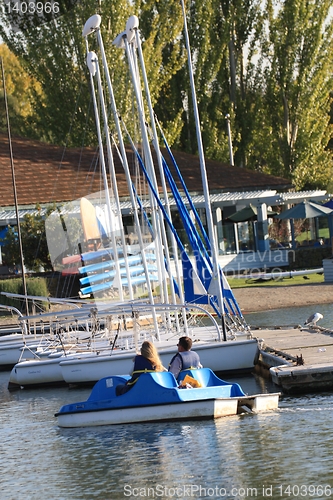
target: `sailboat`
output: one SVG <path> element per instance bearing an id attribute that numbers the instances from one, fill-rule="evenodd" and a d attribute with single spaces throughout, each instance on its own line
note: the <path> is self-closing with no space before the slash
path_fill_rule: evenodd
<path id="1" fill-rule="evenodd" d="M 46 335 L 45 326 L 40 324 L 34 324 L 31 329 L 29 323 L 23 320 L 23 315 L 20 310 L 13 306 L 0 304 L 0 310 L 10 311 L 18 315 L 18 322 L 20 326 L 12 328 L 6 328 L 1 332 L 0 341 L 0 370 L 11 369 L 24 355 L 24 359 L 35 359 L 38 351 L 40 352 L 49 349 L 50 345 L 54 343 L 54 337 Z M 20 254 L 20 261 L 22 272 L 22 284 L 25 295 L 19 297 L 24 300 L 26 314 L 29 314 L 29 309 L 27 295 L 27 290 L 25 272 L 19 216 L 14 163 L 14 157 L 12 149 L 11 135 L 7 97 L 4 64 L 2 58 L 0 58 L 3 87 L 5 110 L 8 139 L 10 161 L 12 178 L 13 194 L 17 224 L 17 231 Z"/>
<path id="2" fill-rule="evenodd" d="M 218 262 L 200 132 L 197 128 L 208 229 L 207 235 L 165 137 L 152 108 L 140 39 L 138 18 L 132 15 L 128 20 L 125 29 L 114 41 L 115 45 L 125 51 L 135 97 L 137 115 L 140 127 L 142 152 L 140 153 L 118 113 L 100 29 L 101 17 L 96 14 L 89 18 L 83 29 L 94 109 L 101 167 L 104 181 L 104 192 L 89 196 L 89 203 L 82 199 L 73 204 L 80 207 L 80 214 L 69 208 L 52 213 L 46 224 L 50 255 L 63 266 L 63 273 L 70 272 L 72 266 L 80 274 L 81 296 L 89 296 L 99 317 L 118 317 L 127 325 L 127 319 L 132 318 L 132 327 L 117 332 L 112 348 L 106 353 L 97 351 L 71 357 L 59 356 L 59 369 L 65 382 L 70 384 L 93 383 L 104 377 L 129 373 L 132 359 L 142 340 L 148 339 L 155 342 L 163 363 L 167 366 L 176 349 L 177 339 L 184 334 L 192 337 L 194 351 L 198 352 L 203 365 L 219 373 L 234 373 L 247 372 L 253 369 L 259 346 L 243 317 L 230 287 Z M 134 222 L 136 245 L 128 244 L 122 219 L 113 158 L 113 149 L 118 154 L 124 169 Z M 140 197 L 130 172 L 123 134 L 129 143 L 147 188 L 150 214 L 145 211 L 145 201 Z M 169 203 L 170 191 L 175 201 L 193 253 L 189 255 L 173 224 Z M 102 63 L 101 71 L 97 54 L 89 50 L 88 37 L 95 33 Z M 193 311 L 207 317 L 210 321 L 205 326 L 190 324 Z M 169 156 L 167 161 L 160 152 L 158 128 Z M 118 139 L 110 134 L 109 117 L 111 111 Z M 163 198 L 159 193 L 155 171 L 158 167 L 163 189 Z M 102 69 L 107 84 L 109 109 L 107 105 L 101 76 Z M 149 319 L 150 326 L 139 327 L 142 315 Z M 185 196 L 185 200 L 176 186 L 181 183 Z M 145 116 L 144 95 L 150 117 Z M 170 164 L 176 172 L 177 181 L 172 174 Z M 160 294 L 158 300 L 155 292 L 157 288 Z M 141 84 L 139 66 L 143 80 Z M 194 84 L 191 80 L 194 97 Z"/>

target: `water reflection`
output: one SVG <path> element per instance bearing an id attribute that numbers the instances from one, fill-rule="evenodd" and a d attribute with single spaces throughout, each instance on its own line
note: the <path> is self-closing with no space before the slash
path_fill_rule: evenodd
<path id="1" fill-rule="evenodd" d="M 322 408 L 317 406 L 320 399 L 309 407 L 307 399 L 303 398 L 296 407 L 290 398 L 281 410 L 263 415 L 248 415 L 226 418 L 213 422 L 201 422 L 116 426 L 112 428 L 56 431 L 64 449 L 57 449 L 65 459 L 70 481 L 81 488 L 82 498 L 88 498 L 95 490 L 97 477 L 100 491 L 112 491 L 112 498 L 122 498 L 125 492 L 139 488 L 160 491 L 164 488 L 175 489 L 180 486 L 184 490 L 189 487 L 206 489 L 223 488 L 230 491 L 234 488 L 255 488 L 258 492 L 269 486 L 290 483 L 305 484 L 326 482 L 329 469 L 328 457 L 332 451 L 332 437 L 325 441 L 325 435 L 329 427 L 327 418 L 332 410 L 332 399 L 329 395 Z M 309 423 L 316 419 L 314 412 L 320 413 L 319 426 L 309 440 L 303 440 L 309 432 Z M 316 449 L 312 457 L 318 461 L 314 464 L 309 458 L 309 451 L 316 443 Z M 89 478 L 84 475 L 86 470 L 93 471 Z M 245 498 L 230 495 L 226 498 Z M 324 471 L 322 462 L 327 462 Z M 68 455 L 69 447 L 73 452 Z M 199 498 L 209 498 L 204 495 Z"/>

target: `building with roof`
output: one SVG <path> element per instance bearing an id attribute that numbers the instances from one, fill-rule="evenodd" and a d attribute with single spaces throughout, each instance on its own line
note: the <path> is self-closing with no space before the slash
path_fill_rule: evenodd
<path id="1" fill-rule="evenodd" d="M 289 260 L 286 250 L 276 263 L 274 259 L 274 253 L 270 248 L 268 233 L 268 221 L 267 208 L 282 205 L 289 205 L 304 200 L 321 201 L 328 198 L 326 191 L 293 192 L 291 183 L 286 179 L 256 172 L 210 160 L 206 160 L 207 175 L 210 193 L 210 199 L 221 264 L 225 270 L 239 270 L 259 267 L 273 267 L 287 265 Z M 62 204 L 103 190 L 103 181 L 97 151 L 90 148 L 72 148 L 68 149 L 19 137 L 13 137 L 11 143 L 19 216 L 20 220 L 28 213 L 35 213 L 37 204 L 43 209 L 51 204 Z M 7 134 L 0 134 L 0 164 L 1 178 L 0 211 L 0 228 L 16 224 L 16 220 L 10 150 Z M 181 152 L 172 152 L 178 165 L 194 204 L 205 223 L 205 203 L 202 187 L 199 157 Z M 130 217 L 132 211 L 125 174 L 119 157 L 115 153 L 114 160 L 118 191 L 121 202 L 121 209 L 124 217 Z M 149 212 L 150 205 L 145 184 L 139 174 L 135 153 L 128 146 L 127 155 L 132 177 L 142 201 L 143 207 Z M 256 207 L 257 214 L 251 228 L 247 221 L 233 223 L 229 218 L 232 214 L 250 205 Z M 170 207 L 174 212 L 175 227 L 177 224 L 177 209 L 175 201 L 170 196 Z M 173 163 L 168 159 L 166 151 L 161 149 L 171 169 Z M 162 193 L 161 179 L 157 173 L 157 183 Z M 177 181 L 180 191 L 182 185 Z"/>

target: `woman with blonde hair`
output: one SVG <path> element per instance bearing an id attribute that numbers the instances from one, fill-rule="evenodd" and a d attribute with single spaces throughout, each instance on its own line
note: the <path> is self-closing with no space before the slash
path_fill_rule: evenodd
<path id="1" fill-rule="evenodd" d="M 147 373 L 157 371 L 167 371 L 165 367 L 163 366 L 159 356 L 156 348 L 152 342 L 148 341 L 144 341 L 142 345 L 140 350 L 141 354 L 135 356 L 134 361 L 134 368 L 131 375 L 131 379 L 128 380 L 125 385 L 121 384 L 116 387 L 116 395 L 121 395 L 127 392 L 137 381 L 139 377 L 142 373 Z"/>
<path id="2" fill-rule="evenodd" d="M 155 371 L 166 371 L 166 370 L 163 366 L 155 346 L 152 342 L 148 341 L 144 341 L 141 347 L 141 356 L 142 356 L 148 360 L 154 368 L 152 369 Z"/>

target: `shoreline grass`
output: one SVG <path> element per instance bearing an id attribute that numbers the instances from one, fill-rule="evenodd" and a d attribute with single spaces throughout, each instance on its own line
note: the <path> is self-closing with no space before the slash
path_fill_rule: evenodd
<path id="1" fill-rule="evenodd" d="M 307 285 L 320 284 L 324 283 L 324 274 L 322 273 L 320 274 L 310 274 L 301 276 L 283 277 L 278 278 L 274 279 L 263 279 L 254 277 L 252 278 L 240 278 L 226 277 L 231 289 L 242 288 L 260 287 L 279 286 Z"/>

